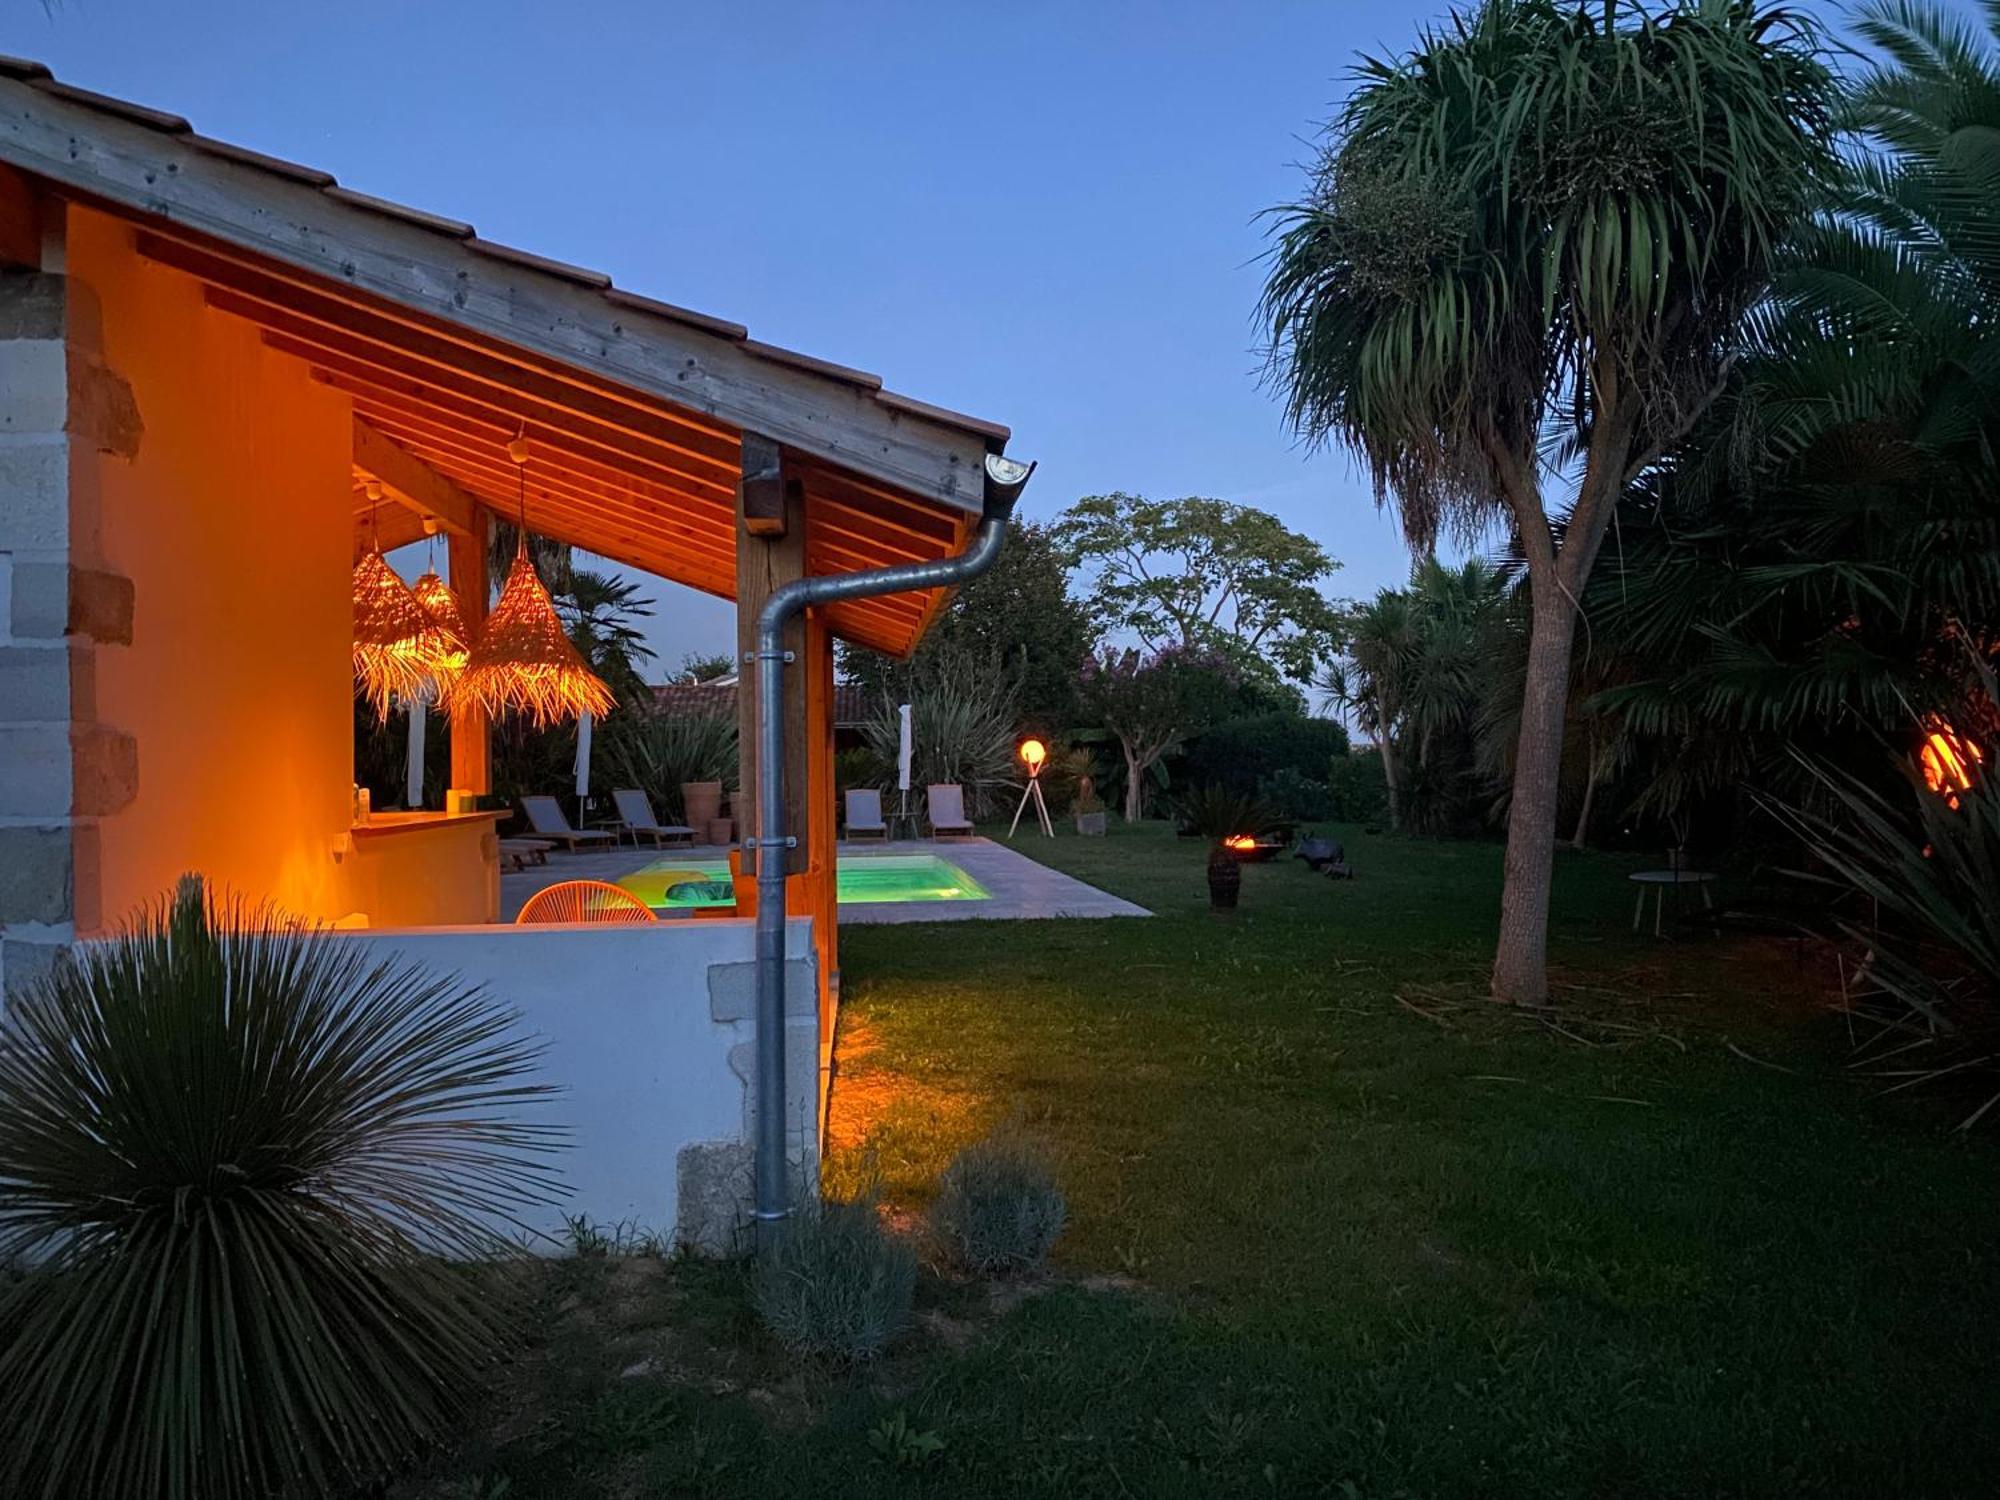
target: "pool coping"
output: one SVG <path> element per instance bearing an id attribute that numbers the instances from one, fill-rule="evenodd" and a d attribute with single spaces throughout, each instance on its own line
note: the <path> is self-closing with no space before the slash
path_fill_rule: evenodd
<path id="1" fill-rule="evenodd" d="M 980 920 L 1040 920 L 1152 916 L 1148 910 L 1036 861 L 1022 849 L 982 837 L 940 840 L 842 841 L 838 847 L 841 857 L 886 853 L 932 855 L 957 865 L 989 892 L 986 900 L 852 903 L 840 907 L 839 922 L 844 925 Z M 727 860 L 727 846 L 698 845 L 567 854 L 550 853 L 548 864 L 501 876 L 501 920 L 509 923 L 532 893 L 550 884 L 573 879 L 616 880 L 652 864 L 677 858 Z"/>

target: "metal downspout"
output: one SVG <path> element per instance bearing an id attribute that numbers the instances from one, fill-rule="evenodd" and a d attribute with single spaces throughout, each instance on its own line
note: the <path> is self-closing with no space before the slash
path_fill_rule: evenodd
<path id="1" fill-rule="evenodd" d="M 769 833 L 783 826 L 784 792 L 783 668 L 791 657 L 783 648 L 783 633 L 791 618 L 806 607 L 889 593 L 959 584 L 988 570 L 1000 555 L 1010 514 L 1035 465 L 988 454 L 984 467 L 983 516 L 967 549 L 948 559 L 851 573 L 800 578 L 783 583 L 767 598 L 756 620 L 757 755 L 756 836 L 745 841 L 754 848 L 756 863 L 756 1018 L 755 1218 L 758 1249 L 768 1248 L 791 1212 L 792 1196 L 787 1170 L 785 1104 L 785 905 L 786 853 L 796 839 Z"/>

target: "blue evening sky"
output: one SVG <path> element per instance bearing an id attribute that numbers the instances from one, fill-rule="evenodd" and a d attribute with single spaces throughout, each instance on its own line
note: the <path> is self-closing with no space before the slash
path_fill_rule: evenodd
<path id="1" fill-rule="evenodd" d="M 1332 589 L 1349 597 L 1402 581 L 1409 564 L 1398 533 L 1345 456 L 1299 452 L 1258 381 L 1251 312 L 1259 289 L 1260 210 L 1296 192 L 1304 137 L 1340 97 L 1356 50 L 1405 49 L 1438 0 L 1321 0 L 1317 3 L 796 3 L 378 3 L 301 5 L 242 0 L 0 0 L 0 51 L 41 59 L 66 81 L 184 113 L 203 132 L 327 169 L 349 186 L 474 222 L 488 236 L 609 272 L 621 285 L 746 323 L 755 336 L 880 373 L 894 389 L 1011 424 L 1014 455 L 1041 461 L 1023 513 L 1046 518 L 1082 495 L 1120 488 L 1157 497 L 1203 494 L 1259 505 L 1318 539 L 1345 564 Z M 652 635 L 663 665 L 730 645 L 729 606 L 662 583 Z"/>

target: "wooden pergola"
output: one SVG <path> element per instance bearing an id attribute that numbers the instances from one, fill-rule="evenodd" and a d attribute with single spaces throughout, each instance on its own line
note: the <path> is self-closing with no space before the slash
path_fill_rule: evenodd
<path id="1" fill-rule="evenodd" d="M 962 547 L 981 514 L 983 458 L 1005 448 L 1007 429 L 886 391 L 879 378 L 750 339 L 744 326 L 625 292 L 604 275 L 483 239 L 470 225 L 347 190 L 326 173 L 202 136 L 182 118 L 59 83 L 38 64 L 0 57 L 0 204 L 66 198 L 130 221 L 143 258 L 197 280 L 215 314 L 252 323 L 271 350 L 300 361 L 353 405 L 354 545 L 393 547 L 436 531 L 449 537 L 453 583 L 470 620 L 484 615 L 490 518 L 521 514 L 532 531 L 737 603 L 741 644 L 762 601 L 785 580 L 947 557 Z M 787 906 L 819 917 L 832 973 L 832 643 L 837 637 L 900 656 L 914 648 L 945 599 L 936 589 L 839 603 L 808 613 L 787 643 L 804 669 L 787 675 L 788 833 L 800 842 Z M 469 709 L 453 723 L 454 785 L 487 790 L 485 727 Z M 754 786 L 754 694 L 741 693 L 742 787 Z M 524 433 L 529 447 L 525 498 L 506 445 Z"/>

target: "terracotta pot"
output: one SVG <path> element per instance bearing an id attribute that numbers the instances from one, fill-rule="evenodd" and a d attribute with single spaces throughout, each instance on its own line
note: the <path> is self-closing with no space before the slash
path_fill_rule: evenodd
<path id="1" fill-rule="evenodd" d="M 726 817 L 717 817 L 709 820 L 705 825 L 708 836 L 708 842 L 715 845 L 727 846 L 733 843 L 734 820 Z"/>
<path id="2" fill-rule="evenodd" d="M 1241 864 L 1227 851 L 1218 846 L 1211 854 L 1207 868 L 1207 874 L 1212 910 L 1236 910 L 1242 878 Z"/>
<path id="3" fill-rule="evenodd" d="M 683 783 L 681 787 L 686 825 L 700 831 L 720 816 L 723 790 L 720 780 L 694 783 Z"/>

